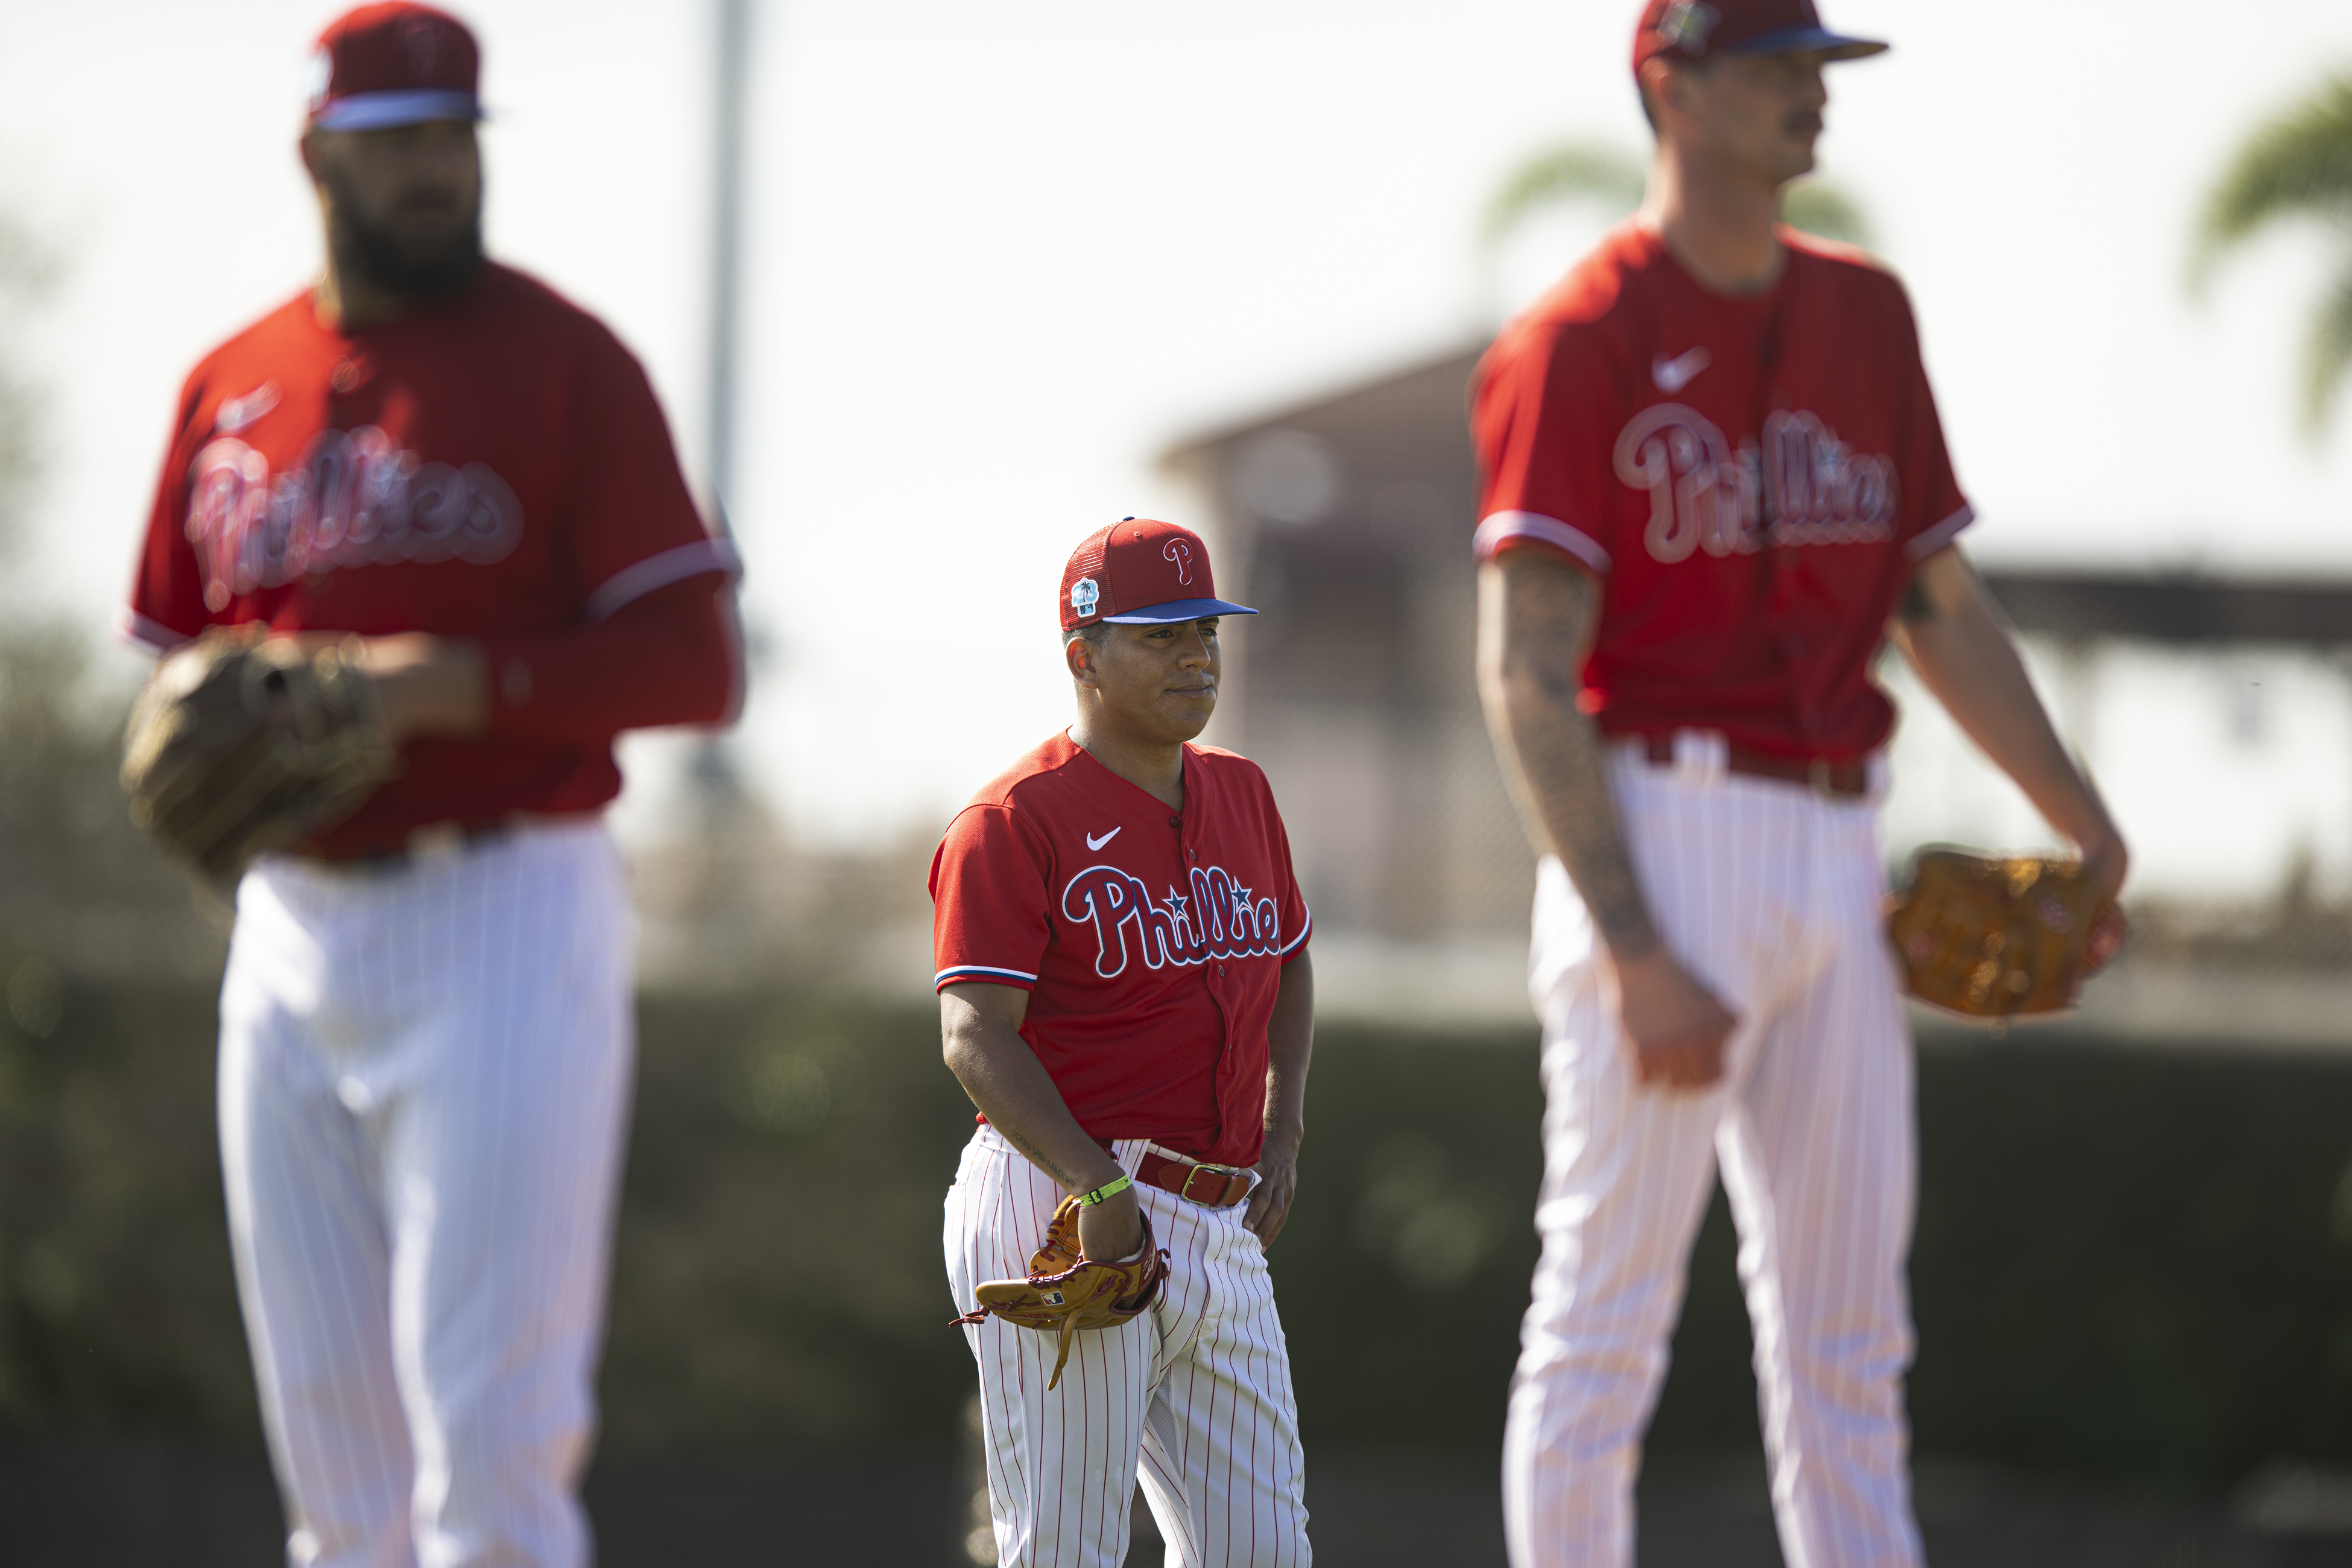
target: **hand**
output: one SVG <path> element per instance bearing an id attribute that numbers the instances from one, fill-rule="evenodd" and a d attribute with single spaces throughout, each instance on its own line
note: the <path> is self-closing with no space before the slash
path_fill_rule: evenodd
<path id="1" fill-rule="evenodd" d="M 485 662 L 480 645 L 466 640 L 406 633 L 363 638 L 360 666 L 374 684 L 383 708 L 387 728 L 395 742 L 404 742 L 420 734 L 462 738 L 479 733 L 487 722 L 489 702 Z"/>
<path id="2" fill-rule="evenodd" d="M 2128 924 L 2116 900 L 2127 872 L 2129 856 L 2119 834 L 2110 824 L 2104 834 L 2078 845 L 2084 872 L 2100 897 L 2085 944 L 2082 974 L 2084 979 L 2099 972 L 2118 953 L 2128 937 Z"/>
<path id="3" fill-rule="evenodd" d="M 2118 895 L 2128 870 L 2129 854 L 2120 836 L 2110 825 L 2105 833 L 2077 845 L 2084 872 L 2104 900 L 2112 900 Z"/>
<path id="4" fill-rule="evenodd" d="M 1250 1197 L 1244 1223 L 1258 1238 L 1263 1251 L 1269 1247 L 1285 1225 L 1297 1188 L 1297 1145 L 1295 1142 L 1277 1142 L 1270 1137 L 1255 1169 L 1261 1179 Z"/>
<path id="5" fill-rule="evenodd" d="M 1101 1261 L 1120 1261 L 1131 1258 L 1144 1244 L 1143 1226 L 1137 1189 L 1132 1184 L 1099 1203 L 1080 1207 L 1077 1226 L 1082 1257 Z"/>
<path id="6" fill-rule="evenodd" d="M 1700 1089 L 1722 1079 L 1726 1041 L 1739 1021 L 1661 944 L 1636 960 L 1612 958 L 1619 983 L 1621 1016 L 1639 1085 L 1662 1084 L 1675 1089 Z"/>

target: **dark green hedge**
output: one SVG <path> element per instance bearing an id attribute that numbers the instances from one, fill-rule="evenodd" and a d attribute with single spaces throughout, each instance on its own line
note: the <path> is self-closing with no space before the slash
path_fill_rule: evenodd
<path id="1" fill-rule="evenodd" d="M 2019 1037 L 1994 1046 L 1931 1038 L 1921 1052 L 1922 1208 L 1913 1275 L 1923 1346 L 1911 1393 L 1919 1447 L 2024 1466 L 2220 1485 L 2275 1453 L 2343 1465 L 2352 1447 L 2352 1059 L 2149 1053 Z M 929 1010 L 773 996 L 646 1000 L 641 1092 L 625 1198 L 604 1387 L 610 1444 L 621 1450 L 753 1442 L 848 1447 L 947 1446 L 971 1371 L 940 1270 L 940 1200 L 971 1120 L 940 1062 Z M 226 1255 L 211 1128 L 211 997 L 186 987 L 94 989 L 66 982 L 58 1006 L 0 1017 L 0 1426 L 18 1430 L 171 1429 L 250 1437 L 255 1418 Z M 1459 1037 L 1327 1027 L 1318 1044 L 1300 1201 L 1274 1256 L 1309 1442 L 1493 1448 L 1530 1268 L 1538 1102 L 1532 1030 Z M 1654 1447 L 1685 1453 L 1754 1444 L 1746 1328 L 1719 1201 L 1704 1231 Z"/>

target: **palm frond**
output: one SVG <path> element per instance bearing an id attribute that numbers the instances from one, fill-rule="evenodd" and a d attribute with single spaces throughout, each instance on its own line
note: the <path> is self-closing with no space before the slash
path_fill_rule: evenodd
<path id="1" fill-rule="evenodd" d="M 1818 179 L 1805 179 L 1784 188 L 1781 219 L 1792 226 L 1825 238 L 1866 248 L 1872 245 L 1870 226 L 1859 204 L 1836 185 Z"/>
<path id="2" fill-rule="evenodd" d="M 2347 367 L 2352 367 L 2352 263 L 2347 263 L 2338 273 L 2308 326 L 2305 346 L 2303 412 L 2304 435 L 2315 443 L 2332 411 Z"/>
<path id="3" fill-rule="evenodd" d="M 2340 78 L 2325 84 L 2312 98 L 2256 131 L 2213 187 L 2199 220 L 2190 256 L 2189 280 L 2192 290 L 2200 289 L 2221 254 L 2274 220 L 2293 215 L 2340 219 L 2352 215 L 2352 78 Z"/>
<path id="4" fill-rule="evenodd" d="M 1645 176 L 1640 163 L 1628 153 L 1605 143 L 1573 142 L 1557 144 L 1528 158 L 1503 182 L 1489 204 L 1481 236 L 1486 247 L 1496 247 L 1533 213 L 1542 208 L 1574 200 L 1589 200 L 1607 210 L 1612 219 L 1633 209 L 1642 200 Z"/>

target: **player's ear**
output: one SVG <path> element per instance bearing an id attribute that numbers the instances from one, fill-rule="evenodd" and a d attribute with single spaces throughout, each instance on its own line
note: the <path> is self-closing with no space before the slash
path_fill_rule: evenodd
<path id="1" fill-rule="evenodd" d="M 1072 679 L 1079 685 L 1091 687 L 1098 684 L 1094 658 L 1095 649 L 1087 637 L 1071 637 L 1065 644 L 1066 665 Z"/>
<path id="2" fill-rule="evenodd" d="M 315 184 L 320 181 L 320 150 L 319 132 L 315 130 L 306 130 L 298 142 L 299 155 L 306 172 Z"/>
<path id="3" fill-rule="evenodd" d="M 1659 111 L 1670 102 L 1677 112 L 1687 111 L 1685 79 L 1671 60 L 1654 56 L 1642 63 L 1638 74 L 1639 88 L 1652 116 L 1654 129 L 1662 132 L 1664 128 L 1657 119 Z"/>

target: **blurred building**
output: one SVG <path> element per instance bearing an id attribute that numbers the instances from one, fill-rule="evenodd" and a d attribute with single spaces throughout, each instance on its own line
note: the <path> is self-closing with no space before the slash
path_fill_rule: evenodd
<path id="1" fill-rule="evenodd" d="M 1465 350 L 1182 443 L 1164 462 L 1199 494 L 1235 591 L 1266 613 L 1231 643 L 1222 738 L 1265 765 L 1282 799 L 1331 984 L 1318 988 L 1340 1008 L 1426 1014 L 1526 1011 L 1521 977 L 1533 865 L 1486 735 L 1473 678 L 1475 473 L 1465 408 L 1476 349 Z M 2101 984 L 2108 1015 L 2138 1029 L 2183 1014 L 2271 1017 L 2280 1037 L 2352 1037 L 2352 583 L 1991 567 L 1985 572 L 2063 730 L 2090 763 L 2134 840 L 2140 962 Z M 1890 657 L 1881 676 L 1903 707 L 1886 819 L 1891 860 L 1935 840 L 2023 849 L 2053 842 L 2038 816 Z"/>

